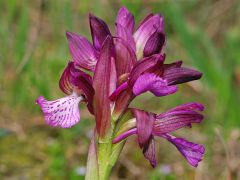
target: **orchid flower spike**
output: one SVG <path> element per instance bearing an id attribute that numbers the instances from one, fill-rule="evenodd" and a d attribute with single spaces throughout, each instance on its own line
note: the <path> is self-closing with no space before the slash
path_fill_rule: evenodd
<path id="1" fill-rule="evenodd" d="M 144 155 L 150 162 L 154 168 L 157 164 L 155 153 L 155 138 L 160 137 L 165 139 L 174 145 L 191 165 L 196 167 L 203 157 L 205 147 L 171 135 L 172 132 L 183 127 L 190 127 L 194 123 L 200 123 L 203 119 L 203 115 L 199 112 L 204 110 L 203 105 L 194 102 L 181 105 L 169 110 L 164 113 L 156 114 L 128 106 L 138 96 L 146 92 L 150 92 L 157 97 L 167 96 L 176 93 L 178 89 L 178 84 L 182 84 L 187 82 L 200 79 L 203 74 L 199 71 L 181 66 L 183 61 L 176 61 L 172 63 L 165 63 L 166 55 L 164 51 L 166 44 L 166 36 L 164 28 L 164 17 L 160 14 L 149 14 L 135 29 L 135 23 L 134 16 L 129 12 L 127 8 L 123 7 L 118 12 L 115 23 L 115 33 L 111 32 L 106 23 L 101 19 L 91 14 L 89 16 L 89 22 L 92 39 L 91 41 L 84 37 L 72 32 L 66 32 L 70 53 L 72 58 L 63 72 L 59 82 L 60 88 L 66 96 L 56 100 L 48 101 L 42 95 L 36 100 L 37 104 L 41 107 L 46 123 L 54 127 L 69 128 L 77 124 L 80 120 L 80 116 L 79 103 L 86 103 L 89 112 L 94 116 L 96 125 L 94 136 L 91 142 L 89 158 L 89 168 L 94 170 L 89 170 L 87 177 L 97 177 L 105 179 L 109 172 L 107 172 L 115 163 L 124 145 L 124 141 L 131 135 L 137 135 L 139 145 L 142 150 Z M 94 161 L 97 167 L 93 168 Z"/>

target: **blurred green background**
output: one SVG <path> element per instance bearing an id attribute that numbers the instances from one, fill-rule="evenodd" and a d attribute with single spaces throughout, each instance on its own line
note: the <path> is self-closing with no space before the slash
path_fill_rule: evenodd
<path id="1" fill-rule="evenodd" d="M 132 106 L 146 109 L 158 113 L 182 103 L 194 101 L 202 103 L 206 106 L 204 122 L 200 126 L 195 126 L 191 129 L 183 129 L 175 133 L 179 136 L 185 137 L 191 141 L 206 144 L 206 153 L 204 159 L 197 169 L 191 168 L 176 149 L 167 143 L 159 139 L 157 145 L 158 166 L 153 170 L 143 156 L 134 137 L 128 141 L 112 174 L 111 179 L 137 179 L 141 180 L 174 179 L 193 179 L 197 180 L 220 179 L 240 179 L 240 112 L 239 108 L 240 96 L 240 2 L 236 0 L 208 0 L 152 1 L 128 0 L 118 1 L 96 0 L 91 1 L 83 0 L 75 0 L 71 1 L 63 0 L 56 1 L 44 0 L 0 0 L 0 124 L 0 179 L 84 179 L 85 169 L 90 132 L 94 125 L 93 117 L 89 115 L 85 107 L 81 105 L 81 123 L 70 129 L 57 129 L 46 126 L 39 107 L 35 104 L 35 100 L 40 94 L 49 99 L 59 98 L 63 95 L 58 87 L 58 80 L 70 56 L 65 35 L 66 30 L 76 32 L 90 38 L 90 32 L 88 22 L 88 13 L 90 12 L 104 19 L 109 25 L 113 33 L 115 17 L 119 8 L 124 4 L 134 15 L 137 23 L 150 12 L 159 12 L 164 15 L 167 35 L 167 62 L 182 59 L 186 66 L 192 66 L 204 73 L 203 78 L 199 81 L 181 85 L 178 93 L 168 97 L 156 98 L 149 94 L 138 97 Z"/>

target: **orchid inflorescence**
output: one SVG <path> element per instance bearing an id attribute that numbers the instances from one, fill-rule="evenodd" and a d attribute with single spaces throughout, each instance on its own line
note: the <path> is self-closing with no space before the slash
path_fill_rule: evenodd
<path id="1" fill-rule="evenodd" d="M 182 67 L 182 61 L 178 61 L 170 64 L 165 64 L 165 57 L 164 48 L 166 44 L 166 35 L 164 31 L 164 20 L 162 15 L 158 14 L 149 14 L 140 24 L 134 33 L 134 16 L 123 6 L 119 11 L 116 19 L 115 28 L 115 35 L 112 35 L 108 27 L 104 21 L 90 13 L 89 18 L 92 39 L 92 43 L 82 36 L 71 32 L 66 33 L 72 58 L 63 72 L 59 83 L 60 89 L 68 96 L 50 102 L 41 96 L 37 99 L 37 104 L 39 104 L 43 112 L 47 124 L 54 127 L 69 128 L 77 124 L 80 120 L 79 102 L 85 102 L 90 113 L 94 115 L 96 122 L 96 129 L 94 138 L 94 142 L 96 146 L 94 151 L 99 159 L 96 161 L 100 167 L 102 159 L 99 158 L 101 151 L 101 143 L 105 143 L 108 147 L 106 152 L 106 163 L 110 162 L 109 158 L 113 157 L 113 153 L 117 153 L 117 158 L 127 138 L 133 134 L 137 135 L 139 145 L 146 159 L 148 159 L 152 166 L 156 167 L 155 146 L 154 138 L 159 137 L 164 138 L 175 146 L 185 158 L 191 166 L 196 167 L 201 160 L 205 150 L 203 146 L 188 141 L 182 138 L 175 137 L 169 133 L 184 127 L 191 127 L 192 123 L 199 123 L 203 120 L 203 116 L 199 112 L 204 110 L 204 106 L 198 103 L 189 103 L 180 105 L 161 114 L 157 114 L 134 108 L 128 106 L 134 99 L 134 98 L 146 92 L 149 92 L 158 97 L 170 95 L 177 92 L 177 85 L 194 80 L 200 79 L 202 74 L 195 70 Z M 102 172 L 99 171 L 98 177 L 100 178 Z"/>

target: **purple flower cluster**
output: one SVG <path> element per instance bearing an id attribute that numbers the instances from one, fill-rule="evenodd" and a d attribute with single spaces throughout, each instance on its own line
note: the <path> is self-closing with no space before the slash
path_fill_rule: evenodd
<path id="1" fill-rule="evenodd" d="M 165 63 L 166 56 L 164 52 L 164 48 L 166 44 L 166 39 L 164 29 L 164 18 L 159 14 L 149 14 L 139 25 L 136 29 L 133 15 L 124 7 L 119 10 L 115 24 L 115 35 L 112 35 L 106 23 L 101 19 L 90 14 L 89 19 L 92 38 L 92 43 L 84 37 L 75 33 L 67 32 L 66 34 L 72 59 L 68 64 L 61 77 L 59 83 L 60 89 L 68 96 L 50 102 L 41 96 L 37 99 L 37 104 L 39 104 L 43 112 L 47 124 L 55 127 L 70 128 L 80 121 L 79 103 L 83 102 L 87 104 L 89 112 L 95 116 L 97 133 L 99 137 L 104 137 L 111 127 L 114 133 L 118 135 L 113 138 L 113 143 L 117 143 L 131 135 L 136 134 L 138 138 L 139 145 L 144 154 L 154 168 L 156 165 L 154 137 L 160 137 L 166 139 L 176 147 L 191 165 L 196 167 L 201 160 L 204 153 L 204 146 L 190 142 L 184 139 L 175 137 L 169 133 L 186 126 L 191 127 L 192 123 L 199 123 L 203 120 L 203 116 L 199 112 L 204 110 L 203 105 L 196 103 L 189 103 L 178 106 L 164 113 L 157 115 L 153 113 L 128 107 L 130 103 L 137 96 L 145 92 L 149 92 L 158 97 L 170 95 L 177 91 L 177 85 L 194 80 L 200 79 L 202 74 L 195 70 L 183 67 L 181 60 L 170 64 Z M 132 122 L 131 126 L 127 128 L 122 132 L 115 132 L 118 124 L 127 112 L 130 115 L 128 120 Z M 117 125 L 112 127 L 113 124 Z"/>

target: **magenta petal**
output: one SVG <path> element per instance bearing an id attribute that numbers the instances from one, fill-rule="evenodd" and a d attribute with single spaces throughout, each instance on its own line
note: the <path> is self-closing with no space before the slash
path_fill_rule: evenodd
<path id="1" fill-rule="evenodd" d="M 140 75 L 154 67 L 163 64 L 164 58 L 165 60 L 165 55 L 161 55 L 157 54 L 152 56 L 144 58 L 136 63 L 133 68 L 130 74 L 129 85 L 132 86 L 133 86 L 136 81 L 139 77 Z"/>
<path id="2" fill-rule="evenodd" d="M 122 83 L 110 96 L 110 99 L 113 101 L 117 99 L 117 98 L 122 92 L 128 88 L 128 86 L 127 82 Z"/>
<path id="3" fill-rule="evenodd" d="M 161 32 L 155 31 L 149 38 L 145 45 L 143 53 L 144 53 L 144 57 L 153 55 L 154 54 L 162 53 L 161 52 L 165 43 L 165 34 L 164 34 Z"/>
<path id="4" fill-rule="evenodd" d="M 137 125 L 137 129 L 138 141 L 141 148 L 148 143 L 150 136 L 151 138 L 153 126 L 155 119 L 155 115 L 151 113 L 146 112 L 141 110 L 135 109 L 132 110 L 132 111 L 136 119 Z"/>
<path id="5" fill-rule="evenodd" d="M 87 106 L 90 113 L 94 114 L 93 105 L 93 97 L 95 92 L 92 86 L 92 77 L 88 74 L 78 69 L 72 68 L 71 71 L 71 83 L 74 85 L 75 89 L 79 91 L 79 93 L 84 94 L 87 101 Z"/>
<path id="6" fill-rule="evenodd" d="M 176 147 L 188 162 L 191 165 L 195 167 L 197 167 L 199 162 L 202 160 L 205 150 L 204 146 L 202 145 L 193 143 L 186 140 L 182 138 L 177 138 L 173 136 L 167 134 L 163 136 L 162 137 L 166 139 L 174 145 L 176 146 Z"/>
<path id="7" fill-rule="evenodd" d="M 169 68 L 165 69 L 163 74 L 163 78 L 167 80 L 169 85 L 173 85 L 187 82 L 199 79 L 201 78 L 202 74 L 201 72 L 191 69 L 181 67 L 177 67 L 175 68 Z"/>
<path id="8" fill-rule="evenodd" d="M 91 43 L 85 38 L 75 33 L 67 32 L 66 35 L 68 40 L 70 53 L 71 53 L 75 65 L 82 68 L 93 71 L 95 67 L 97 60 L 97 56 L 96 51 L 93 47 Z"/>
<path id="9" fill-rule="evenodd" d="M 128 47 L 129 49 L 130 47 L 131 52 L 132 50 L 135 56 L 136 48 L 136 47 L 134 39 L 131 33 L 125 28 L 120 24 L 116 24 L 116 37 L 117 37 L 123 40 L 124 41 L 124 45 Z"/>
<path id="10" fill-rule="evenodd" d="M 148 159 L 153 168 L 155 168 L 157 164 L 156 158 L 156 154 L 155 145 L 154 137 L 151 137 L 147 145 L 144 146 L 143 151 L 145 158 Z"/>
<path id="11" fill-rule="evenodd" d="M 136 62 L 131 72 L 130 71 L 129 79 L 128 83 L 129 87 L 119 94 L 118 99 L 117 97 L 114 110 L 114 114 L 116 114 L 121 115 L 118 113 L 122 113 L 127 107 L 131 101 L 134 97 L 134 95 L 132 91 L 132 88 L 135 82 L 138 78 L 140 75 L 154 67 L 159 65 L 163 64 L 164 58 L 165 60 L 165 55 L 161 55 L 157 54 L 150 57 L 145 58 L 140 61 Z"/>
<path id="12" fill-rule="evenodd" d="M 138 78 L 133 87 L 133 94 L 137 96 L 145 92 L 149 91 L 155 95 L 156 96 L 165 96 L 176 92 L 177 91 L 177 87 L 175 86 L 168 86 L 167 82 L 165 80 L 158 76 L 152 73 L 145 73 Z"/>
<path id="13" fill-rule="evenodd" d="M 133 67 L 136 61 L 136 57 L 134 52 L 127 42 L 127 41 L 122 40 L 121 38 L 115 38 L 114 41 L 116 56 L 116 67 L 117 75 L 119 78 L 122 74 L 129 73 Z"/>
<path id="14" fill-rule="evenodd" d="M 202 104 L 194 102 L 189 103 L 183 104 L 169 110 L 168 111 L 168 112 L 172 111 L 183 110 L 187 110 L 198 111 L 202 111 L 204 110 L 204 106 Z"/>
<path id="15" fill-rule="evenodd" d="M 103 43 L 107 37 L 107 36 L 111 35 L 110 31 L 106 23 L 101 19 L 91 14 L 89 15 L 89 19 L 91 31 L 93 42 L 94 47 L 98 50 L 100 50 L 103 44 Z"/>
<path id="16" fill-rule="evenodd" d="M 152 13 L 148 14 L 142 21 L 141 20 L 137 28 L 137 31 L 142 25 L 143 24 L 149 19 L 153 16 L 155 15 Z"/>
<path id="17" fill-rule="evenodd" d="M 113 142 L 114 144 L 119 142 L 123 140 L 132 135 L 137 134 L 137 128 L 132 128 L 134 129 L 131 129 L 121 134 L 115 138 L 114 138 Z"/>
<path id="18" fill-rule="evenodd" d="M 57 100 L 51 101 L 47 101 L 44 97 L 40 96 L 36 101 L 36 102 L 41 108 L 44 114 L 45 119 L 47 123 L 51 126 L 56 127 L 69 128 L 76 124 L 80 121 L 80 115 L 79 106 L 78 108 L 79 102 L 84 99 L 80 96 L 78 96 L 74 93 L 71 95 Z"/>
<path id="19" fill-rule="evenodd" d="M 92 77 L 90 75 L 83 71 L 79 69 L 77 69 L 73 64 L 70 69 L 70 80 L 73 85 L 79 88 L 81 88 L 81 83 L 80 85 L 79 80 L 83 79 L 87 81 L 86 82 L 89 84 L 92 84 Z"/>
<path id="20" fill-rule="evenodd" d="M 118 12 L 118 14 L 116 20 L 116 24 L 120 24 L 122 27 L 126 28 L 129 33 L 132 34 L 134 29 L 134 24 L 135 24 L 133 15 L 126 9 L 128 8 L 122 7 Z"/>
<path id="21" fill-rule="evenodd" d="M 150 17 L 145 21 L 139 27 L 134 34 L 134 38 L 136 43 L 136 51 L 139 59 L 140 58 L 143 56 L 143 51 L 146 44 L 146 43 L 152 34 L 157 30 L 161 31 L 159 32 L 164 32 L 164 25 L 163 18 L 161 15 L 157 14 L 155 15 Z"/>
<path id="22" fill-rule="evenodd" d="M 87 101 L 88 105 L 87 105 L 90 112 L 91 113 L 93 114 L 93 100 L 94 90 L 92 86 L 92 77 L 88 74 L 84 72 L 79 69 L 76 69 L 73 63 L 74 62 L 69 62 L 62 75 L 59 82 L 59 86 L 62 91 L 67 94 L 72 94 L 73 91 L 75 91 L 79 94 L 84 94 Z"/>
<path id="23" fill-rule="evenodd" d="M 70 95 L 73 91 L 73 84 L 71 82 L 71 69 L 73 66 L 73 62 L 69 62 L 67 66 L 64 70 L 64 71 L 61 76 L 59 83 L 59 86 L 62 91 L 66 94 Z"/>
<path id="24" fill-rule="evenodd" d="M 111 63 L 113 52 L 113 43 L 112 39 L 109 35 L 106 39 L 100 52 L 100 56 L 95 69 L 93 80 L 93 85 L 95 92 L 94 98 L 95 108 L 95 114 L 97 130 L 99 135 L 102 136 L 106 133 L 107 130 L 110 126 L 110 115 L 111 111 L 110 106 L 110 98 L 109 100 L 110 90 L 111 71 L 112 61 Z"/>
<path id="25" fill-rule="evenodd" d="M 159 135 L 172 132 L 183 127 L 190 126 L 191 126 L 192 123 L 199 123 L 203 120 L 204 116 L 200 114 L 189 108 L 189 106 L 185 106 L 187 107 L 184 110 L 184 106 L 178 107 L 180 108 L 176 107 L 175 109 L 170 110 L 166 112 L 156 116 L 156 120 L 154 124 L 153 133 L 155 135 Z"/>

